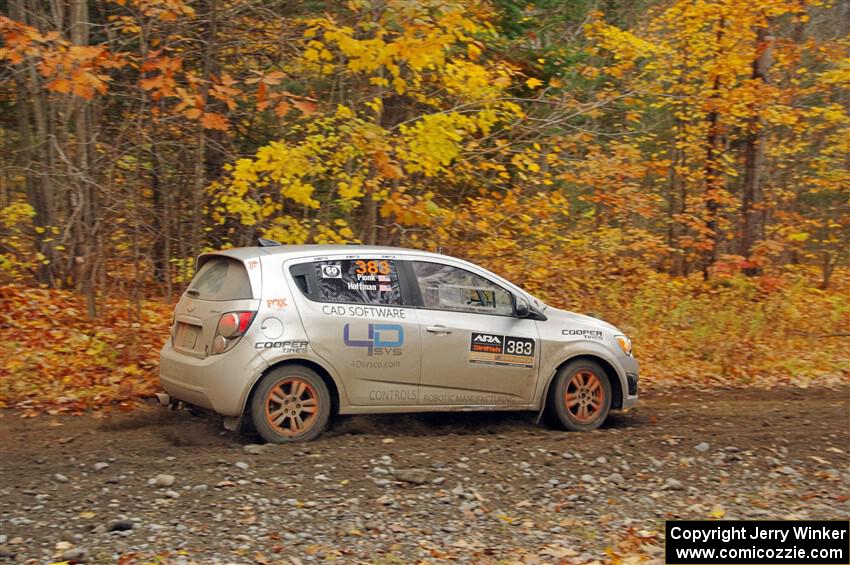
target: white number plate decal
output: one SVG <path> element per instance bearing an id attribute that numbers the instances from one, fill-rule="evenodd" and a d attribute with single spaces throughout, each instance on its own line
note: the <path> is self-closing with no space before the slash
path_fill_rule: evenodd
<path id="1" fill-rule="evenodd" d="M 179 346 L 186 349 L 194 349 L 196 344 L 199 327 L 190 324 L 180 323 L 178 326 L 176 334 L 176 341 Z"/>

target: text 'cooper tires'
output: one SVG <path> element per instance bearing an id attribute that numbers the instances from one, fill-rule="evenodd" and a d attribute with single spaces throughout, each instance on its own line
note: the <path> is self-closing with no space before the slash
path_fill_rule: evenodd
<path id="1" fill-rule="evenodd" d="M 271 443 L 279 443 L 309 441 L 317 437 L 325 428 L 329 420 L 331 409 L 331 397 L 326 385 L 322 379 L 314 370 L 298 365 L 290 365 L 275 369 L 263 377 L 254 393 L 251 404 L 251 415 L 255 428 L 262 438 Z"/>
<path id="2" fill-rule="evenodd" d="M 586 431 L 598 428 L 606 419 L 611 405 L 612 397 L 611 385 L 603 368 L 593 361 L 579 360 L 570 363 L 558 371 L 554 385 L 549 392 L 548 407 L 552 419 L 566 429 L 573 431 Z"/>

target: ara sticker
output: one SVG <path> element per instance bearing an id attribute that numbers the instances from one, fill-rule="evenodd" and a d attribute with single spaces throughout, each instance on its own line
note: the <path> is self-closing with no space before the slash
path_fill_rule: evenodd
<path id="1" fill-rule="evenodd" d="M 534 367 L 535 339 L 519 337 L 473 332 L 472 331 L 470 345 L 469 362 L 474 363 L 509 366 L 528 367 Z"/>

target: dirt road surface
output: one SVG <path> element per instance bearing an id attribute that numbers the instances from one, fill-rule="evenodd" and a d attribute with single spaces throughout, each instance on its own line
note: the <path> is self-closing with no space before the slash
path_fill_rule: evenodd
<path id="1" fill-rule="evenodd" d="M 330 560 L 370 563 L 406 563 L 424 561 L 583 563 L 637 555 L 663 563 L 663 520 L 674 518 L 791 518 L 850 519 L 850 388 L 836 390 L 810 389 L 648 392 L 633 412 L 614 416 L 604 428 L 591 433 L 565 433 L 540 427 L 529 414 L 454 414 L 347 418 L 311 445 L 259 446 L 254 439 L 224 431 L 218 418 L 148 406 L 133 412 L 102 416 L 24 418 L 11 409 L 0 413 L 2 447 L 0 560 L 18 563 L 82 562 L 95 563 L 302 563 Z"/>

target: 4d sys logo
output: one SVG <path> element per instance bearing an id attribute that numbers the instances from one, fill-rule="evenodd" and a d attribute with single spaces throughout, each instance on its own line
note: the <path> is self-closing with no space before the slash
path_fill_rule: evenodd
<path id="1" fill-rule="evenodd" d="M 350 332 L 350 324 L 346 323 L 343 330 L 343 339 L 346 346 L 351 347 L 361 347 L 366 348 L 368 356 L 389 355 L 402 355 L 402 346 L 404 342 L 404 329 L 401 325 L 393 324 L 368 324 L 367 331 L 367 339 L 351 339 Z"/>

